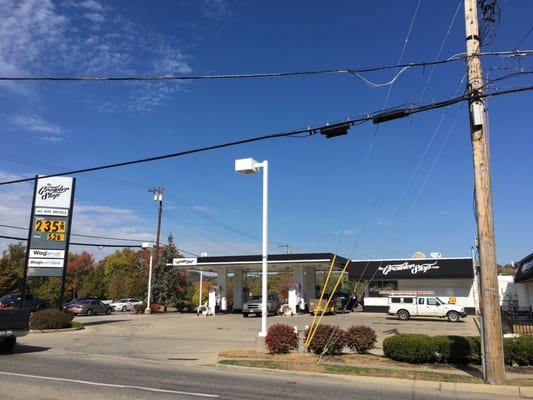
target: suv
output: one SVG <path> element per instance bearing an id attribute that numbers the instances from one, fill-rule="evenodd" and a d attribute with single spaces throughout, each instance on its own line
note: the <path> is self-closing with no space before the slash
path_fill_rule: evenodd
<path id="1" fill-rule="evenodd" d="M 261 315 L 262 299 L 262 295 L 254 295 L 247 301 L 243 304 L 242 313 L 245 318 L 250 314 Z M 275 315 L 278 311 L 280 306 L 280 302 L 276 294 L 269 294 L 267 301 L 267 315 Z"/>
<path id="2" fill-rule="evenodd" d="M 451 304 L 447 304 L 439 298 L 434 296 L 398 295 L 393 295 L 389 297 L 389 303 L 388 314 L 397 316 L 399 320 L 407 320 L 411 317 L 435 317 L 446 318 L 452 322 L 457 322 L 462 318 L 466 317 L 464 307 Z"/>

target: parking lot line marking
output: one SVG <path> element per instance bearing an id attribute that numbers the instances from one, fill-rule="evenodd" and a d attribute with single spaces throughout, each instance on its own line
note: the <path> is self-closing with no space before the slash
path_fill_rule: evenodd
<path id="1" fill-rule="evenodd" d="M 173 390 L 153 388 L 140 386 L 129 385 L 113 384 L 80 380 L 63 378 L 48 377 L 44 376 L 26 374 L 0 371 L 0 375 L 16 376 L 37 379 L 54 381 L 69 382 L 87 385 L 117 388 L 135 389 L 154 392 L 175 394 L 192 396 L 199 397 L 216 398 L 220 397 L 219 395 L 193 392 L 177 391 Z"/>

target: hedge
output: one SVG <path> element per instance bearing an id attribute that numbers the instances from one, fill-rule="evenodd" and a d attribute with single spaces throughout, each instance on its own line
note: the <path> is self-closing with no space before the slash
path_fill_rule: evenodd
<path id="1" fill-rule="evenodd" d="M 346 342 L 346 332 L 338 326 L 326 325 L 319 325 L 308 347 L 308 350 L 319 355 L 337 355 L 341 354 Z M 310 331 L 305 331 L 305 336 L 306 340 Z"/>
<path id="2" fill-rule="evenodd" d="M 430 336 L 418 334 L 401 334 L 384 339 L 383 350 L 385 356 L 393 360 L 414 363 L 431 363 L 436 362 L 461 364 L 481 362 L 481 339 L 477 337 L 447 336 Z M 524 336 L 516 338 L 503 338 L 505 362 L 508 365 L 519 365 L 524 366 L 533 365 L 533 336 Z"/>
<path id="3" fill-rule="evenodd" d="M 45 309 L 43 310 L 37 311 L 32 314 L 30 320 L 30 328 L 34 330 L 59 329 L 63 329 L 72 327 L 72 322 L 74 315 L 70 313 L 63 312 L 56 309 Z"/>
<path id="4" fill-rule="evenodd" d="M 346 332 L 346 346 L 355 352 L 361 354 L 368 353 L 374 346 L 377 340 L 377 336 L 375 332 L 372 328 L 365 326 L 362 325 L 358 326 L 353 326 L 349 328 Z"/>
<path id="5" fill-rule="evenodd" d="M 383 352 L 386 357 L 396 361 L 415 363 L 428 363 L 437 361 L 437 342 L 427 335 L 417 334 L 402 334 L 386 338 L 383 343 Z"/>
<path id="6" fill-rule="evenodd" d="M 298 349 L 299 343 L 298 334 L 294 332 L 294 328 L 288 325 L 280 324 L 275 324 L 269 328 L 265 340 L 266 345 L 270 353 L 277 354 L 285 354 Z"/>

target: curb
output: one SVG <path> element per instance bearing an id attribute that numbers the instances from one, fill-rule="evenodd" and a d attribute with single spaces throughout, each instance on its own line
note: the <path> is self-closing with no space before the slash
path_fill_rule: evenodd
<path id="1" fill-rule="evenodd" d="M 512 396 L 524 398 L 533 398 L 533 387 L 504 385 L 492 385 L 468 383 L 459 383 L 393 378 L 365 376 L 333 374 L 325 373 L 287 370 L 263 368 L 259 367 L 250 367 L 220 364 L 218 361 L 215 368 L 231 370 L 245 370 L 252 371 L 256 370 L 276 374 L 290 374 L 311 377 L 336 378 L 348 380 L 352 382 L 380 385 L 389 385 L 403 387 L 409 387 L 415 389 L 427 389 L 445 392 L 459 392 L 488 394 L 503 395 L 507 397 Z"/>
<path id="2" fill-rule="evenodd" d="M 61 329 L 57 329 L 37 330 L 30 330 L 29 333 L 32 334 L 34 333 L 39 334 L 53 333 L 62 332 L 66 332 L 79 331 L 85 329 L 84 326 L 80 326 L 82 327 L 69 328 Z"/>

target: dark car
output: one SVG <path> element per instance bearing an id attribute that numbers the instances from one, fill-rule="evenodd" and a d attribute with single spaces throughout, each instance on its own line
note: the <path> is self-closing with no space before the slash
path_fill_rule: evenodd
<path id="1" fill-rule="evenodd" d="M 67 311 L 76 314 L 85 314 L 89 316 L 97 314 L 106 314 L 108 315 L 112 313 L 113 309 L 110 305 L 105 304 L 100 301 L 96 300 L 81 300 L 71 304 L 66 308 Z"/>
<path id="2" fill-rule="evenodd" d="M 41 299 L 31 294 L 25 294 L 24 307 L 25 310 L 29 310 L 31 312 L 37 311 L 51 307 L 50 301 Z M 9 294 L 4 296 L 0 298 L 0 308 L 22 308 L 22 296 L 19 292 L 19 294 Z"/>

